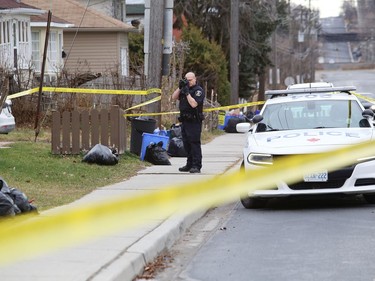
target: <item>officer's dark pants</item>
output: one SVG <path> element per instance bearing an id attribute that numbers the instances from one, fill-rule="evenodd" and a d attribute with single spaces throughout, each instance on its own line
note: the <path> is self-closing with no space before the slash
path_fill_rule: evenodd
<path id="1" fill-rule="evenodd" d="M 183 121 L 181 128 L 182 137 L 184 148 L 187 153 L 187 161 L 186 166 L 193 168 L 194 167 L 200 170 L 202 167 L 202 161 L 201 140 L 202 122 L 193 122 Z"/>

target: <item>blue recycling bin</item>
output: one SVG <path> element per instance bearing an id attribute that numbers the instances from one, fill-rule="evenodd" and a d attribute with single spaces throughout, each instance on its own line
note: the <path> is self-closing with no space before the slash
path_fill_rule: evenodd
<path id="1" fill-rule="evenodd" d="M 139 156 L 141 152 L 142 140 L 143 133 L 153 133 L 156 127 L 156 120 L 151 118 L 143 118 L 139 117 L 137 118 L 132 118 L 131 121 L 131 137 L 130 148 L 130 152 L 135 154 Z"/>

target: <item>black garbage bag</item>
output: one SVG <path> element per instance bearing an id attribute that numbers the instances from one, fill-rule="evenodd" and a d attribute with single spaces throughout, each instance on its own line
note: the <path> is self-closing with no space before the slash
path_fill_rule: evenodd
<path id="1" fill-rule="evenodd" d="M 169 156 L 178 157 L 187 157 L 187 153 L 184 147 L 182 139 L 177 137 L 175 137 L 171 139 L 169 143 L 167 152 Z"/>
<path id="2" fill-rule="evenodd" d="M 15 204 L 12 199 L 5 194 L 1 192 L 0 193 L 0 215 L 1 217 L 10 216 L 14 216 L 19 213 L 21 212 L 17 206 Z"/>
<path id="3" fill-rule="evenodd" d="M 158 165 L 171 165 L 170 160 L 169 162 L 167 151 L 162 147 L 163 143 L 161 140 L 159 143 L 154 143 L 152 142 L 146 147 L 145 160 L 153 164 Z"/>
<path id="4" fill-rule="evenodd" d="M 182 138 L 181 127 L 182 126 L 174 124 L 171 126 L 170 133 L 170 139 L 175 138 L 173 137 Z"/>
<path id="5" fill-rule="evenodd" d="M 239 123 L 246 122 L 245 118 L 243 117 L 231 117 L 233 118 L 229 118 L 227 124 L 224 129 L 225 132 L 230 133 L 237 133 L 236 126 Z"/>
<path id="6" fill-rule="evenodd" d="M 7 183 L 1 178 L 0 179 L 0 194 L 5 195 L 9 201 L 13 204 L 14 214 L 24 213 L 31 212 L 36 212 L 37 214 L 37 207 L 32 204 L 27 197 L 23 192 L 16 188 L 9 187 Z M 7 204 L 4 200 L 3 202 L 3 206 L 6 206 Z M 2 215 L 6 215 L 8 214 L 4 214 Z"/>
<path id="7" fill-rule="evenodd" d="M 31 212 L 37 212 L 37 210 L 36 206 L 32 205 L 32 204 L 28 199 L 26 195 L 21 191 L 16 188 L 10 188 L 9 191 L 10 192 L 6 194 L 8 195 L 12 198 L 14 202 L 20 210 L 22 213 Z"/>
<path id="8" fill-rule="evenodd" d="M 108 147 L 101 144 L 96 144 L 83 158 L 82 162 L 93 163 L 103 165 L 113 165 L 118 164 L 118 155 L 116 150 L 114 148 L 113 150 Z"/>

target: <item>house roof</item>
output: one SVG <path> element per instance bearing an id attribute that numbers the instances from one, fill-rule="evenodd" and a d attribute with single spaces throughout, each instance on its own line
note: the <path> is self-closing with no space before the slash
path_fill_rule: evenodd
<path id="1" fill-rule="evenodd" d="M 41 15 L 34 15 L 30 17 L 32 23 L 34 23 L 34 27 L 35 26 L 42 24 L 45 27 L 48 20 L 48 13 L 45 13 Z M 51 20 L 51 24 L 52 26 L 71 27 L 72 25 L 72 24 L 60 18 L 53 15 L 52 14 Z"/>
<path id="2" fill-rule="evenodd" d="M 79 3 L 73 0 L 22 0 L 22 2 L 39 8 L 45 10 L 50 10 L 54 16 L 56 16 L 70 23 L 74 24 L 74 28 L 87 29 L 110 29 L 124 31 L 130 31 L 136 29 L 130 25 L 111 17 L 96 11 L 93 9 L 87 8 Z"/>
<path id="3" fill-rule="evenodd" d="M 0 14 L 11 15 L 29 15 L 27 16 L 36 15 L 40 15 L 46 12 L 38 8 L 21 2 L 16 0 L 0 0 Z"/>
<path id="4" fill-rule="evenodd" d="M 24 3 L 18 2 L 15 0 L 0 0 L 0 8 L 1 10 L 6 9 L 12 9 L 23 8 L 32 9 L 36 9 L 36 7 L 33 7 Z"/>

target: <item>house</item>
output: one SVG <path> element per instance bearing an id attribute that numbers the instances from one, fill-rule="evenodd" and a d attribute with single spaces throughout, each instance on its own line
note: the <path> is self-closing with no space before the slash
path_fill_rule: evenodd
<path id="1" fill-rule="evenodd" d="M 24 69 L 28 67 L 30 63 L 32 54 L 32 43 L 30 21 L 31 16 L 39 16 L 46 12 L 45 11 L 19 2 L 15 0 L 0 0 L 0 68 L 10 71 L 18 69 Z"/>
<path id="2" fill-rule="evenodd" d="M 74 26 L 71 23 L 52 15 L 51 20 L 49 33 L 48 46 L 45 67 L 45 73 L 46 77 L 55 76 L 62 68 L 64 64 L 63 49 L 63 29 Z M 47 28 L 48 12 L 44 11 L 43 15 L 35 15 L 31 16 L 31 46 L 32 56 L 31 54 L 32 67 L 36 74 L 40 73 L 41 69 L 45 43 Z"/>
<path id="3" fill-rule="evenodd" d="M 104 13 L 107 15 L 120 20 L 120 21 L 125 22 L 134 26 L 139 27 L 139 25 L 143 25 L 144 14 L 145 10 L 145 0 L 90 0 L 90 8 L 91 8 Z M 83 5 L 87 3 L 87 0 L 75 0 Z"/>
<path id="4" fill-rule="evenodd" d="M 126 2 L 130 0 L 90 0 L 90 4 L 89 5 L 90 9 L 94 9 L 114 18 L 115 18 L 123 22 L 126 22 L 126 10 L 125 5 L 127 7 Z M 87 0 L 75 0 L 78 2 L 82 4 L 82 5 L 86 5 L 87 4 Z"/>
<path id="5" fill-rule="evenodd" d="M 46 30 L 47 12 L 33 6 L 14 0 L 0 0 L 0 47 L 1 51 L 0 62 L 1 67 L 11 72 L 17 70 L 19 74 L 23 70 L 28 70 L 32 69 L 36 72 L 40 72 L 41 67 Z M 61 56 L 62 48 L 62 37 L 63 29 L 73 25 L 63 20 L 53 16 L 51 20 L 50 35 L 50 42 L 47 54 L 46 73 L 55 73 L 57 68 L 61 67 L 63 63 Z"/>
<path id="6" fill-rule="evenodd" d="M 97 11 L 79 3 L 73 0 L 22 0 L 22 3 L 33 6 L 46 11 L 50 10 L 52 15 L 74 25 L 64 26 L 60 42 L 59 39 L 59 34 L 56 32 L 57 38 L 55 45 L 61 47 L 66 55 L 64 59 L 64 69 L 74 73 L 82 71 L 89 71 L 93 73 L 104 73 L 108 71 L 115 71 L 120 70 L 121 76 L 128 76 L 128 32 L 138 32 L 134 27 Z M 36 27 L 32 30 L 36 32 Z"/>

